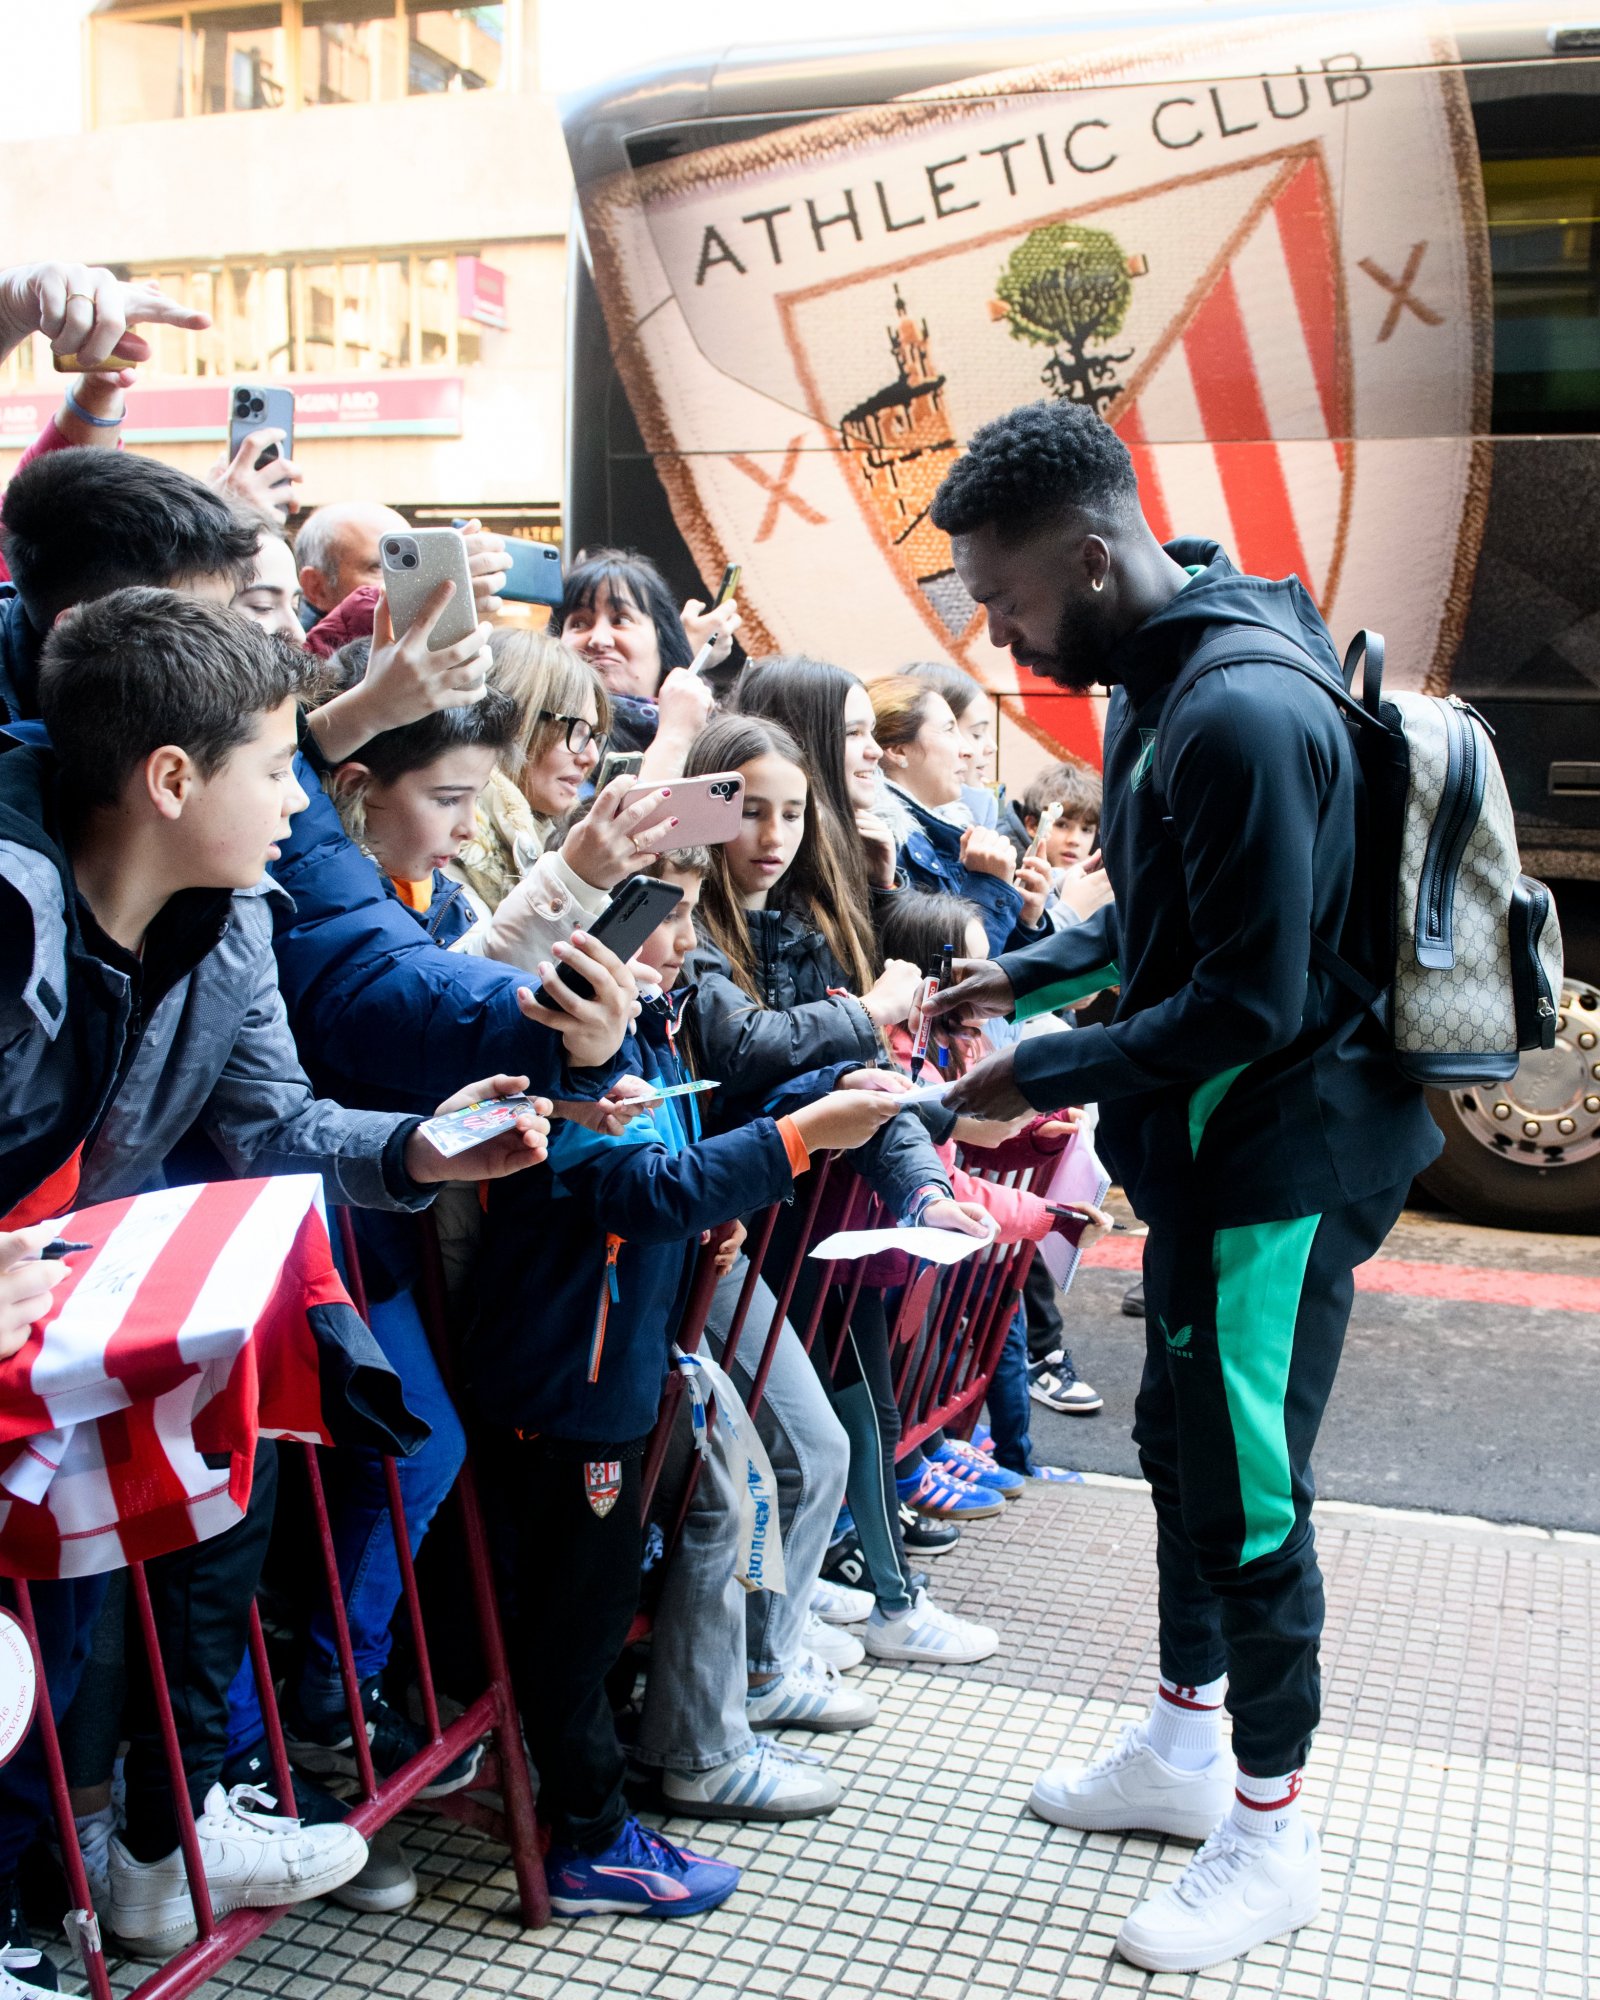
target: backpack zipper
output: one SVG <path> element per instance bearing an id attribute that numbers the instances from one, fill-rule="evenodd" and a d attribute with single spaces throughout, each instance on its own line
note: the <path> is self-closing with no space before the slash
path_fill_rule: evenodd
<path id="1" fill-rule="evenodd" d="M 618 1256 L 625 1240 L 618 1235 L 608 1234 L 606 1241 L 606 1257 L 596 1320 L 592 1337 L 587 1380 L 592 1385 L 598 1381 L 610 1306 L 619 1300 L 619 1285 L 617 1273 Z"/>
<path id="2" fill-rule="evenodd" d="M 1439 811 L 1424 858 L 1420 896 L 1421 918 L 1415 941 L 1418 963 L 1436 969 L 1447 969 L 1454 964 L 1453 933 L 1453 897 L 1460 864 L 1481 801 L 1484 780 L 1476 735 L 1461 704 L 1446 703 L 1442 709 L 1447 739 L 1447 761 Z"/>

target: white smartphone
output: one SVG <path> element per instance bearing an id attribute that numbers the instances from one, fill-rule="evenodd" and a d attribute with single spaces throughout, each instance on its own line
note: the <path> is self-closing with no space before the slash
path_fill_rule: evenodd
<path id="1" fill-rule="evenodd" d="M 467 550 L 463 534 L 450 527 L 387 532 L 380 541 L 382 579 L 396 639 L 403 635 L 415 621 L 426 599 L 440 582 L 447 579 L 456 585 L 455 595 L 441 613 L 430 634 L 430 647 L 436 651 L 470 637 L 478 624 Z"/>

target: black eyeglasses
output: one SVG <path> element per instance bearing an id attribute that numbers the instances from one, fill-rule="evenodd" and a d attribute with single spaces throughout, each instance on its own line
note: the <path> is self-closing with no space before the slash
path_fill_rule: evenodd
<path id="1" fill-rule="evenodd" d="M 553 721 L 565 724 L 565 744 L 571 754 L 580 755 L 592 744 L 602 755 L 608 737 L 585 718 L 560 714 L 550 711 L 540 711 L 536 719 L 540 722 Z"/>

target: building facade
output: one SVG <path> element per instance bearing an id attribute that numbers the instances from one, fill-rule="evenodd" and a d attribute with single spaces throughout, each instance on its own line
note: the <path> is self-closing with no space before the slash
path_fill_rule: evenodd
<path id="1" fill-rule="evenodd" d="M 129 402 L 128 440 L 189 470 L 204 471 L 224 445 L 230 384 L 262 381 L 294 388 L 304 505 L 345 497 L 385 501 L 422 520 L 472 512 L 516 533 L 556 534 L 561 486 L 564 285 L 570 175 L 553 101 L 539 90 L 535 0 L 451 7 L 410 0 L 265 0 L 264 5 L 103 3 L 82 21 L 83 131 L 0 147 L 0 234 L 10 262 L 55 257 L 109 264 L 205 307 L 214 323 L 204 334 L 161 331 Z M 57 402 L 61 384 L 39 339 L 0 365 L 0 482 Z"/>

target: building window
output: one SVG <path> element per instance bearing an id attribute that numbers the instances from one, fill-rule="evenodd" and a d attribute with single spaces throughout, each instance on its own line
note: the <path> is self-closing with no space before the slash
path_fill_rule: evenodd
<path id="1" fill-rule="evenodd" d="M 214 325 L 198 334 L 167 327 L 147 328 L 154 352 L 144 371 L 149 378 L 226 378 L 296 374 L 342 374 L 425 366 L 459 368 L 480 359 L 481 329 L 458 321 L 456 251 L 404 254 L 347 255 L 338 259 L 139 268 L 129 274 L 209 312 Z M 0 364 L 0 390 L 27 389 L 53 381 L 49 347 L 36 336 Z"/>
<path id="2" fill-rule="evenodd" d="M 495 87 L 508 77 L 503 61 L 506 5 L 440 6 L 425 0 L 265 0 L 247 7 L 210 0 L 183 8 L 134 2 L 92 17 L 92 123 L 101 126 L 220 113 L 373 102 L 413 95 Z"/>

